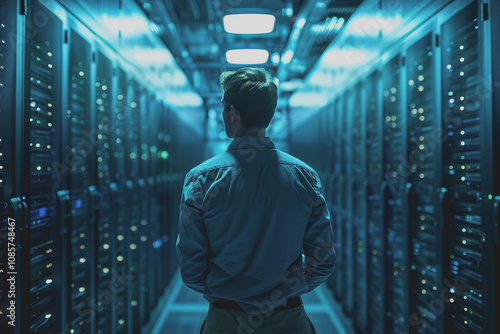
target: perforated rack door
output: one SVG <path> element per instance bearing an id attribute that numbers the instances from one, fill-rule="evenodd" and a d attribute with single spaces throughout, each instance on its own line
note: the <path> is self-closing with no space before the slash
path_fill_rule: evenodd
<path id="1" fill-rule="evenodd" d="M 408 331 L 409 298 L 408 277 L 409 273 L 408 252 L 408 228 L 405 219 L 405 192 L 404 147 L 404 117 L 401 108 L 401 99 L 403 95 L 401 91 L 401 56 L 396 56 L 384 66 L 382 74 L 383 96 L 383 141 L 384 145 L 383 164 L 384 178 L 388 185 L 385 200 L 385 212 L 384 219 L 386 238 L 386 325 L 386 332 L 394 333 Z"/>
<path id="2" fill-rule="evenodd" d="M 71 221 L 69 230 L 70 244 L 70 250 L 68 266 L 71 268 L 68 282 L 70 286 L 68 300 L 70 306 L 67 329 L 79 330 L 83 332 L 90 331 L 90 325 L 89 320 L 93 310 L 89 302 L 91 294 L 91 265 L 93 265 L 93 251 L 91 245 L 91 239 L 94 231 L 91 227 L 91 209 L 89 187 L 92 183 L 91 161 L 96 144 L 88 138 L 92 130 L 90 124 L 91 105 L 90 94 L 90 64 L 91 56 L 89 43 L 74 31 L 70 29 L 69 33 L 68 104 L 69 108 L 67 112 L 68 126 L 68 141 L 71 152 L 65 151 L 63 156 L 72 158 L 64 160 L 70 162 L 69 182 L 71 210 Z"/>
<path id="3" fill-rule="evenodd" d="M 128 280 L 128 266 L 127 268 L 129 241 L 126 237 L 130 228 L 129 214 L 127 198 L 125 194 L 127 177 L 126 172 L 126 162 L 127 146 L 126 129 L 125 124 L 128 120 L 128 107 L 127 74 L 119 66 L 116 70 L 116 74 L 113 78 L 113 88 L 114 104 L 113 123 L 114 129 L 112 139 L 113 143 L 114 159 L 112 159 L 112 181 L 111 188 L 114 230 L 112 236 L 114 243 L 112 250 L 113 263 L 112 274 Z M 113 330 L 117 333 L 128 333 L 128 281 L 121 281 L 115 289 L 112 289 L 113 295 L 112 301 L 113 317 Z"/>
<path id="4" fill-rule="evenodd" d="M 126 128 L 127 152 L 125 156 L 127 176 L 126 191 L 126 196 L 128 204 L 128 213 L 126 217 L 126 223 L 127 231 L 126 235 L 127 243 L 127 274 L 131 278 L 128 282 L 127 288 L 128 292 L 128 300 L 127 307 L 128 313 L 127 317 L 132 332 L 136 332 L 140 331 L 140 281 L 141 277 L 140 270 L 140 257 L 141 237 L 142 219 L 140 190 L 143 186 L 144 180 L 140 178 L 141 167 L 140 160 L 140 111 L 142 107 L 141 100 L 142 87 L 133 79 L 128 80 L 128 104 Z"/>
<path id="5" fill-rule="evenodd" d="M 18 263 L 11 271 L 9 266 L 9 252 L 13 246 L 8 243 L 13 241 L 17 248 L 20 236 L 18 232 L 22 222 L 20 217 L 12 216 L 8 209 L 10 199 L 16 195 L 14 187 L 14 177 L 21 178 L 21 170 L 15 170 L 16 152 L 15 148 L 16 120 L 16 65 L 17 61 L 16 40 L 11 38 L 17 34 L 17 17 L 16 13 L 17 1 L 3 1 L 0 13 L 0 269 L 0 289 L 1 293 L 0 302 L 0 308 L 4 313 L 0 318 L 0 328 L 9 328 L 6 312 L 11 300 L 8 294 L 11 285 L 7 280 L 13 274 L 6 274 L 21 269 Z M 15 230 L 11 229 L 15 236 L 9 240 L 9 217 L 16 220 Z M 18 248 L 15 253 L 20 253 Z"/>
<path id="6" fill-rule="evenodd" d="M 172 237 L 169 233 L 169 214 L 170 206 L 164 204 L 169 202 L 169 175 L 168 156 L 170 135 L 169 130 L 169 110 L 167 106 L 161 103 L 161 111 L 159 119 L 161 127 L 158 137 L 158 155 L 160 159 L 158 162 L 158 167 L 161 172 L 161 194 L 160 196 L 162 205 L 160 209 L 161 219 L 161 225 L 160 229 L 161 239 L 160 255 L 162 259 L 169 259 L 169 238 Z M 166 264 L 164 260 L 162 265 L 158 279 L 158 289 L 163 289 L 168 284 L 169 276 L 169 268 L 171 264 L 169 260 Z"/>
<path id="7" fill-rule="evenodd" d="M 140 291 L 139 298 L 139 306 L 140 324 L 144 326 L 149 318 L 149 281 L 152 264 L 150 261 L 152 259 L 151 246 L 152 241 L 150 237 L 150 233 L 152 222 L 151 211 L 152 197 L 154 197 L 153 188 L 153 181 L 149 179 L 150 175 L 150 164 L 151 162 L 149 133 L 155 129 L 150 120 L 150 108 L 149 95 L 144 87 L 140 87 L 138 98 L 140 102 L 139 115 L 139 135 L 140 173 L 139 186 L 138 190 L 140 198 L 140 215 L 139 256 L 140 260 L 138 264 L 139 286 Z"/>
<path id="8" fill-rule="evenodd" d="M 382 137 L 381 116 L 379 88 L 379 72 L 375 71 L 365 81 L 365 86 L 367 106 L 366 117 L 366 168 L 368 181 L 366 194 L 367 226 L 367 241 L 368 265 L 367 269 L 368 289 L 367 305 L 368 311 L 368 327 L 372 333 L 381 334 L 385 333 L 385 235 L 383 217 L 383 192 L 384 184 L 382 180 Z"/>
<path id="9" fill-rule="evenodd" d="M 442 311 L 435 307 L 440 299 L 442 288 L 442 250 L 441 246 L 442 234 L 442 225 L 439 221 L 439 196 L 436 190 L 436 184 L 439 174 L 437 162 L 440 142 L 440 134 L 436 132 L 437 116 L 434 99 L 436 75 L 434 69 L 434 61 L 433 38 L 432 34 L 428 34 L 408 49 L 407 64 L 407 80 L 406 85 L 407 99 L 406 112 L 408 116 L 409 144 L 408 161 L 411 167 L 408 178 L 412 185 L 414 191 L 410 210 L 411 246 L 410 263 L 411 267 L 410 282 L 410 317 L 411 331 L 417 333 L 423 331 L 430 333 L 442 333 Z"/>
<path id="10" fill-rule="evenodd" d="M 149 148 L 149 175 L 148 180 L 149 194 L 148 194 L 150 209 L 150 227 L 148 241 L 150 256 L 147 262 L 148 278 L 147 283 L 149 291 L 148 304 L 145 308 L 148 316 L 154 307 L 161 292 L 157 290 L 158 282 L 158 273 L 161 272 L 162 262 L 161 264 L 160 249 L 162 244 L 161 237 L 161 208 L 163 204 L 161 201 L 161 187 L 162 181 L 160 163 L 159 165 L 160 157 L 158 154 L 158 149 L 159 145 L 158 136 L 161 130 L 161 114 L 162 110 L 161 105 L 155 97 L 151 95 L 148 100 L 149 106 L 149 111 L 146 128 L 148 129 L 146 136 Z"/>
<path id="11" fill-rule="evenodd" d="M 60 134 L 62 130 L 61 97 L 61 67 L 62 24 L 60 20 L 37 2 L 33 2 L 28 18 L 33 26 L 38 27 L 37 32 L 29 42 L 27 52 L 29 64 L 29 104 L 26 112 L 30 122 L 29 130 L 30 144 L 30 191 L 28 204 L 30 212 L 29 240 L 31 249 L 30 260 L 30 271 L 25 271 L 23 275 L 30 275 L 30 333 L 56 332 L 60 326 L 61 306 L 61 279 L 64 268 L 61 259 L 60 240 L 61 228 L 64 232 L 64 221 L 58 221 L 58 216 L 63 219 L 65 213 L 64 200 L 58 205 L 56 194 L 62 187 L 67 169 L 61 159 Z"/>
<path id="12" fill-rule="evenodd" d="M 96 333 L 112 333 L 112 304 L 111 299 L 113 276 L 113 250 L 116 242 L 115 227 L 113 218 L 111 190 L 112 176 L 113 142 L 113 118 L 112 101 L 113 97 L 112 74 L 112 62 L 100 52 L 96 52 L 96 79 L 94 84 L 96 111 L 96 133 L 93 138 L 96 142 L 96 179 L 97 189 L 100 195 L 100 208 L 96 223 L 97 227 L 96 241 L 97 247 L 97 292 L 96 299 L 100 307 L 96 308 Z"/>
<path id="13" fill-rule="evenodd" d="M 493 264 L 487 262 L 491 257 L 486 253 L 487 241 L 488 222 L 484 218 L 483 198 L 484 194 L 482 187 L 484 165 L 480 155 L 484 148 L 481 144 L 485 132 L 480 130 L 485 121 L 482 110 L 485 99 L 479 94 L 482 81 L 481 59 L 477 2 L 474 2 L 442 25 L 442 104 L 443 130 L 446 136 L 443 146 L 443 184 L 447 191 L 444 227 L 444 272 L 449 299 L 445 314 L 445 331 L 457 333 L 483 333 L 488 331 L 486 324 L 494 319 L 486 319 L 486 298 L 492 298 L 485 288 L 486 273 Z"/>
<path id="14" fill-rule="evenodd" d="M 360 82 L 353 87 L 352 117 L 352 150 L 352 181 L 351 185 L 352 189 L 352 235 L 353 239 L 352 250 L 354 260 L 353 267 L 353 297 L 354 301 L 353 310 L 353 316 L 355 327 L 361 332 L 366 331 L 367 321 L 367 233 L 366 206 L 366 189 L 365 136 L 365 126 L 366 122 L 365 115 L 365 97 L 363 83 Z"/>

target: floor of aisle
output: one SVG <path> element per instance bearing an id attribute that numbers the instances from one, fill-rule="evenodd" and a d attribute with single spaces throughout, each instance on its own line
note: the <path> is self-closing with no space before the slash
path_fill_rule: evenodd
<path id="1" fill-rule="evenodd" d="M 205 318 L 208 308 L 208 302 L 199 294 L 186 287 L 181 280 L 178 273 L 174 278 L 167 297 L 161 311 L 153 328 L 151 334 L 199 334 L 201 326 Z M 331 294 L 324 284 L 310 293 L 302 296 L 306 312 L 316 328 L 317 334 L 345 334 L 354 333 L 340 319 L 340 307 L 331 301 Z"/>

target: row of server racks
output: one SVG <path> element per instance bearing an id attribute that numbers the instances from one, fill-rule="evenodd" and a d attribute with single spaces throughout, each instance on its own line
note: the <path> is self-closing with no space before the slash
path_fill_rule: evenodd
<path id="1" fill-rule="evenodd" d="M 15 314 L 15 333 L 140 333 L 174 272 L 176 265 L 175 240 L 177 224 L 167 203 L 170 189 L 169 138 L 167 131 L 171 110 L 122 66 L 108 56 L 105 48 L 88 41 L 71 25 L 65 30 L 60 19 L 40 3 L 8 0 L 0 4 L 0 217 L 1 221 L 0 244 L 1 333 L 14 332 L 9 315 Z M 15 295 L 7 294 L 13 289 L 11 277 L 15 277 Z M 7 309 L 15 302 L 15 312 Z"/>
<path id="2" fill-rule="evenodd" d="M 500 201 L 499 158 L 500 107 L 498 103 L 498 86 L 492 78 L 498 75 L 499 53 L 491 32 L 498 24 L 488 5 L 478 2 L 456 1 L 438 13 L 390 53 L 387 61 L 375 64 L 353 84 L 338 94 L 320 114 L 323 138 L 329 154 L 323 166 L 327 199 L 332 212 L 337 257 L 336 272 L 327 283 L 358 333 L 382 334 L 387 333 L 498 333 L 498 283 L 498 206 Z"/>

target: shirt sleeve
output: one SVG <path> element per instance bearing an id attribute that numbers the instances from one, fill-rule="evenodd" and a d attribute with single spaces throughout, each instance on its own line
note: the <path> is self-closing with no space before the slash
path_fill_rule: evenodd
<path id="1" fill-rule="evenodd" d="M 179 226 L 179 233 L 176 245 L 180 268 L 181 277 L 184 283 L 190 288 L 203 294 L 205 286 L 207 274 L 209 271 L 209 242 L 203 218 L 202 205 L 202 196 L 197 178 L 194 178 L 188 173 L 185 180 L 181 196 Z"/>
<path id="2" fill-rule="evenodd" d="M 319 178 L 316 176 L 312 176 L 316 181 L 314 186 L 316 194 L 308 224 L 306 230 L 303 246 L 305 258 L 304 260 L 305 272 L 305 277 L 309 288 L 308 293 L 325 281 L 334 272 L 336 255 L 333 245 L 333 233 L 330 220 L 330 214 L 328 210 Z"/>

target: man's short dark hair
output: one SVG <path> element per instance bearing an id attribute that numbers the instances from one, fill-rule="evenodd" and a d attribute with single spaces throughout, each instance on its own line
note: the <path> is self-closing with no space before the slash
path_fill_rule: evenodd
<path id="1" fill-rule="evenodd" d="M 228 71 L 221 74 L 220 79 L 220 84 L 223 90 L 222 104 L 227 105 L 233 105 L 239 110 L 242 122 L 245 126 L 267 128 L 274 115 L 277 104 L 277 84 L 268 71 L 263 68 L 246 67 L 235 71 Z"/>

